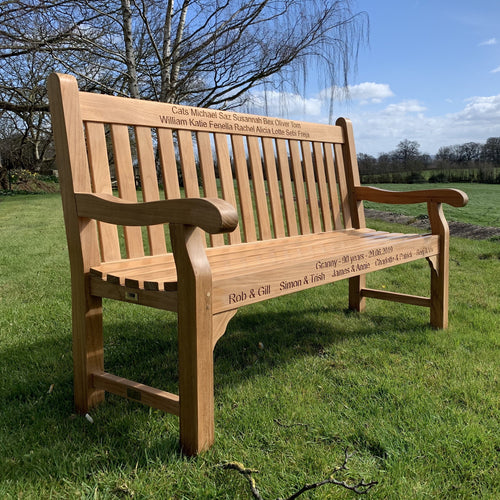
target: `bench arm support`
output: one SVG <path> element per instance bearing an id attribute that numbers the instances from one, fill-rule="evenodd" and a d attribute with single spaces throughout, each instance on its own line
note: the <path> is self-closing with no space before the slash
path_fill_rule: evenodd
<path id="1" fill-rule="evenodd" d="M 238 223 L 238 214 L 234 207 L 224 200 L 215 198 L 190 198 L 163 200 L 139 203 L 124 200 L 109 194 L 75 193 L 78 216 L 118 225 L 129 226 L 145 226 L 168 223 L 196 226 L 211 234 L 230 232 L 236 228 Z"/>
<path id="2" fill-rule="evenodd" d="M 431 203 L 446 203 L 455 207 L 462 207 L 466 205 L 468 201 L 468 196 L 461 190 L 449 188 L 408 191 L 395 191 L 387 190 L 366 186 L 355 186 L 355 196 L 357 201 L 363 200 L 382 203 L 393 204 Z"/>
<path id="3" fill-rule="evenodd" d="M 441 189 L 418 190 L 407 192 L 398 192 L 363 186 L 355 186 L 354 191 L 357 202 L 363 200 L 382 203 L 395 204 L 427 203 L 429 217 L 432 233 L 439 236 L 439 254 L 427 258 L 431 268 L 431 287 L 430 316 L 431 326 L 442 329 L 447 328 L 448 322 L 449 257 L 449 227 L 444 215 L 442 207 L 443 202 L 455 207 L 464 207 L 468 201 L 467 195 L 460 190 L 447 188 Z"/>

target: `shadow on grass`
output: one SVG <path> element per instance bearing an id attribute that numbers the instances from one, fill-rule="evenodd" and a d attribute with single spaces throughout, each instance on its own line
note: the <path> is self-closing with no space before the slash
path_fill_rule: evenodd
<path id="1" fill-rule="evenodd" d="M 54 478 L 60 481 L 80 478 L 115 468 L 132 470 L 136 466 L 145 467 L 152 459 L 166 464 L 183 460 L 178 449 L 178 418 L 111 395 L 105 403 L 91 411 L 93 422 L 74 414 L 72 397 L 72 367 L 70 338 L 60 335 L 58 339 L 9 348 L 0 354 L 6 360 L 0 409 L 3 421 L 0 426 L 0 479 L 17 482 Z M 336 345 L 354 337 L 368 337 L 376 333 L 401 331 L 406 335 L 422 331 L 423 325 L 421 321 L 407 317 L 404 321 L 393 316 L 361 315 L 350 313 L 338 306 L 324 307 L 309 306 L 309 295 L 297 294 L 297 298 L 287 301 L 270 301 L 271 307 L 259 305 L 242 309 L 229 324 L 227 332 L 215 348 L 215 382 L 218 390 L 236 385 L 270 369 L 288 363 L 301 356 L 322 355 Z M 145 314 L 135 321 L 120 319 L 119 311 L 106 323 L 105 360 L 107 371 L 173 392 L 177 392 L 177 356 L 176 317 L 170 314 L 149 320 Z M 48 330 L 43 338 L 54 339 Z"/>

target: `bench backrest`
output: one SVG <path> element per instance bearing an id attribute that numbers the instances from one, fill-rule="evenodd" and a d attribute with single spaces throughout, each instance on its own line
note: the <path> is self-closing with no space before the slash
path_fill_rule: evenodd
<path id="1" fill-rule="evenodd" d="M 238 208 L 241 227 L 228 235 L 213 235 L 207 244 L 214 246 L 247 242 L 354 227 L 365 227 L 361 204 L 350 198 L 351 187 L 360 183 L 350 120 L 339 119 L 336 126 L 308 123 L 233 112 L 191 107 L 79 92 L 75 78 L 65 75 L 51 75 L 49 88 L 67 229 L 87 241 L 79 243 L 84 247 L 98 249 L 101 262 L 115 260 L 125 256 L 131 258 L 165 253 L 167 249 L 164 226 L 149 226 L 145 232 L 138 227 L 119 228 L 102 222 L 88 228 L 88 222 L 72 218 L 73 192 L 112 193 L 117 190 L 119 197 L 131 201 L 150 201 L 183 197 L 221 197 Z M 120 235 L 123 230 L 124 248 L 120 249 Z"/>

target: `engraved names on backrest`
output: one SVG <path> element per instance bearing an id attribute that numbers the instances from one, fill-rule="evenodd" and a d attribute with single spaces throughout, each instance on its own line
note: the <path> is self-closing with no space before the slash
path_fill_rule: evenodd
<path id="1" fill-rule="evenodd" d="M 205 130 L 213 132 L 260 135 L 292 139 L 310 139 L 311 133 L 303 128 L 303 124 L 296 121 L 237 113 L 199 108 L 191 108 L 173 105 L 170 110 L 170 114 L 162 114 L 158 116 L 161 124 L 173 127 L 189 128 L 196 130 Z"/>

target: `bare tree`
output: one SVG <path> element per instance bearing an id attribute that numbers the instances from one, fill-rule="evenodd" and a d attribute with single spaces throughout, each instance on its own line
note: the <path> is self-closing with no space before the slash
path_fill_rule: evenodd
<path id="1" fill-rule="evenodd" d="M 483 147 L 483 157 L 486 162 L 491 163 L 495 167 L 500 167 L 500 137 L 489 137 Z"/>
<path id="2" fill-rule="evenodd" d="M 275 85 L 296 87 L 306 79 L 306 68 L 322 68 L 326 82 L 346 84 L 360 44 L 364 40 L 367 22 L 366 15 L 352 13 L 350 0 L 185 0 L 177 3 L 172 0 L 105 0 L 91 1 L 61 0 L 57 2 L 45 0 L 26 0 L 0 3 L 3 20 L 0 29 L 0 60 L 10 60 L 28 53 L 41 53 L 52 59 L 54 67 L 68 69 L 80 76 L 84 85 L 103 91 L 157 99 L 172 102 L 189 102 L 205 106 L 220 106 L 229 101 L 241 100 L 249 89 L 264 82 Z"/>
<path id="3" fill-rule="evenodd" d="M 69 67 L 74 63 L 80 64 L 86 59 L 80 55 L 85 53 L 86 47 L 80 43 L 84 32 L 89 40 L 92 33 L 97 41 L 104 32 L 104 27 L 96 12 L 73 0 L 24 0 L 18 1 L 0 2 L 0 153 L 2 157 L 0 177 L 6 178 L 5 170 L 13 168 L 26 168 L 32 170 L 43 170 L 45 164 L 51 164 L 53 155 L 50 146 L 50 125 L 47 114 L 46 79 L 51 72 Z M 92 68 L 91 55 L 87 55 L 87 67 Z"/>
<path id="4" fill-rule="evenodd" d="M 28 128 L 35 125 L 36 120 L 26 121 L 26 113 L 46 112 L 47 105 L 43 82 L 50 71 L 71 72 L 79 78 L 81 88 L 92 91 L 208 107 L 226 108 L 240 105 L 248 99 L 250 91 L 259 87 L 306 91 L 312 70 L 316 84 L 320 73 L 325 86 L 336 84 L 346 87 L 360 45 L 366 39 L 367 19 L 365 14 L 352 12 L 351 0 L 144 0 L 28 0 L 0 1 L 0 113 L 14 115 Z M 31 75 L 24 79 L 23 70 Z M 29 58 L 32 62 L 31 67 L 25 63 Z"/>
<path id="5" fill-rule="evenodd" d="M 420 151 L 420 145 L 418 142 L 405 139 L 398 144 L 396 149 L 394 153 L 395 158 L 403 165 L 404 169 L 407 169 L 415 166 L 421 154 Z"/>

